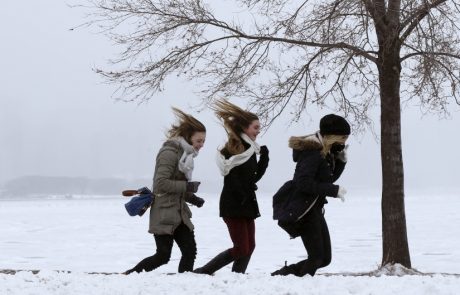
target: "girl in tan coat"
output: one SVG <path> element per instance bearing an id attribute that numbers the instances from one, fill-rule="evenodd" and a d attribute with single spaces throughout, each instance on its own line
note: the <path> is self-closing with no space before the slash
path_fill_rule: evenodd
<path id="1" fill-rule="evenodd" d="M 178 124 L 172 126 L 168 133 L 168 138 L 164 143 L 157 155 L 153 183 L 153 190 L 155 198 L 151 208 L 149 230 L 154 236 L 157 248 L 155 254 L 142 260 L 135 267 L 124 272 L 125 275 L 134 272 L 151 271 L 168 262 L 170 257 L 174 240 L 179 247 L 182 255 L 177 272 L 192 271 L 196 255 L 196 244 L 194 234 L 194 227 L 190 219 L 192 214 L 186 202 L 202 207 L 204 200 L 194 195 L 200 183 L 192 180 L 193 164 L 193 158 L 197 156 L 199 151 L 204 145 L 206 134 L 206 127 L 195 118 L 173 107 L 174 113 L 178 119 Z"/>

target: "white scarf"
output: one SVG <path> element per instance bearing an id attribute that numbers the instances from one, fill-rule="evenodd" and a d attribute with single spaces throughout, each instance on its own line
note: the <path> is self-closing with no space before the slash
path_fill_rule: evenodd
<path id="1" fill-rule="evenodd" d="M 216 161 L 219 169 L 222 176 L 226 176 L 230 171 L 231 169 L 244 163 L 255 153 L 258 154 L 260 153 L 260 148 L 259 144 L 252 140 L 244 133 L 239 136 L 247 143 L 251 145 L 247 150 L 240 154 L 234 155 L 227 159 L 218 151 L 217 154 Z"/>
<path id="2" fill-rule="evenodd" d="M 183 172 L 189 182 L 192 178 L 192 175 L 194 167 L 194 157 L 198 156 L 198 151 L 195 150 L 192 145 L 191 145 L 182 137 L 177 137 L 177 139 L 184 151 L 184 152 L 181 157 L 178 164 L 178 169 L 182 172 Z"/>

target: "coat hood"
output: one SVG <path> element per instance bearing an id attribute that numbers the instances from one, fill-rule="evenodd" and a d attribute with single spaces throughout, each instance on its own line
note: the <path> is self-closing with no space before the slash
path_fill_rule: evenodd
<path id="1" fill-rule="evenodd" d="M 179 141 L 175 138 L 170 138 L 172 139 L 168 139 L 163 143 L 163 147 L 166 148 L 172 149 L 177 151 L 181 149 L 181 146 Z"/>
<path id="2" fill-rule="evenodd" d="M 296 163 L 298 159 L 300 154 L 304 151 L 319 151 L 323 148 L 321 140 L 321 136 L 317 131 L 317 133 L 309 135 L 303 136 L 294 136 L 290 137 L 289 142 L 289 147 L 293 149 L 293 159 Z"/>

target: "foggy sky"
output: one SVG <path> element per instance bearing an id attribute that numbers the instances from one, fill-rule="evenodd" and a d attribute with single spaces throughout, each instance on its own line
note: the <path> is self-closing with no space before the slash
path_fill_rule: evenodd
<path id="1" fill-rule="evenodd" d="M 206 125 L 208 130 L 206 143 L 196 160 L 194 178 L 203 182 L 216 183 L 221 181 L 214 159 L 217 148 L 225 142 L 225 132 L 211 112 L 206 110 L 198 114 L 193 107 L 199 104 L 199 98 L 193 94 L 194 84 L 178 80 L 170 80 L 164 93 L 158 94 L 145 104 L 115 102 L 111 97 L 117 86 L 104 84 L 102 79 L 91 70 L 95 67 L 107 67 L 106 60 L 114 57 L 118 50 L 102 35 L 91 33 L 89 29 L 68 30 L 84 21 L 82 11 L 70 8 L 62 1 L 6 1 L 0 11 L 0 34 L 2 41 L 0 48 L 0 185 L 13 178 L 26 175 L 144 178 L 152 178 L 155 156 L 164 138 L 164 133 L 173 121 L 170 107 L 175 106 L 192 113 Z M 458 106 L 452 105 L 452 118 L 440 121 L 435 115 L 423 116 L 416 107 L 404 109 L 402 120 L 403 126 L 403 146 L 406 188 L 449 189 L 459 190 L 458 171 L 460 166 L 459 147 L 460 112 Z M 287 116 L 278 120 L 269 131 L 258 139 L 260 144 L 266 144 L 270 151 L 270 162 L 267 173 L 259 185 L 261 190 L 272 191 L 292 177 L 294 165 L 287 144 L 288 136 L 310 134 L 318 129 L 319 118 L 330 112 L 310 109 L 303 121 L 290 127 Z M 351 136 L 349 163 L 342 177 L 337 183 L 350 188 L 371 188 L 380 189 L 380 145 L 369 132 L 363 136 Z M 376 128 L 378 133 L 378 116 L 375 116 Z"/>

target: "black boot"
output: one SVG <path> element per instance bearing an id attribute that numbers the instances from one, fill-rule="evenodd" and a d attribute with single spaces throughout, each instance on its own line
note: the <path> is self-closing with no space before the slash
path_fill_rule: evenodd
<path id="1" fill-rule="evenodd" d="M 126 275 L 128 275 L 135 271 L 134 269 L 128 269 L 130 270 L 126 270 L 126 271 L 121 273 L 121 274 Z"/>
<path id="2" fill-rule="evenodd" d="M 235 260 L 232 267 L 232 272 L 241 273 L 243 273 L 244 274 L 246 270 L 251 257 L 252 256 L 245 256 Z"/>
<path id="3" fill-rule="evenodd" d="M 233 261 L 234 261 L 234 259 L 231 254 L 231 250 L 226 250 L 215 257 L 205 265 L 202 267 L 198 268 L 193 271 L 195 273 L 212 275 L 214 272 L 220 269 Z"/>
<path id="4" fill-rule="evenodd" d="M 134 272 L 140 273 L 140 272 L 144 271 L 148 272 L 153 270 L 164 264 L 168 263 L 168 262 L 170 258 L 170 252 L 165 253 L 157 250 L 157 253 L 154 255 L 146 258 L 141 261 L 134 267 L 122 273 L 123 274 L 128 275 Z M 193 267 L 193 263 L 192 266 L 190 267 Z"/>
<path id="5" fill-rule="evenodd" d="M 284 276 L 292 274 L 297 276 L 298 275 L 298 271 L 296 263 L 291 265 L 286 265 L 281 268 L 281 269 L 274 271 L 276 272 L 271 273 L 271 276 L 274 276 L 279 275 Z"/>

